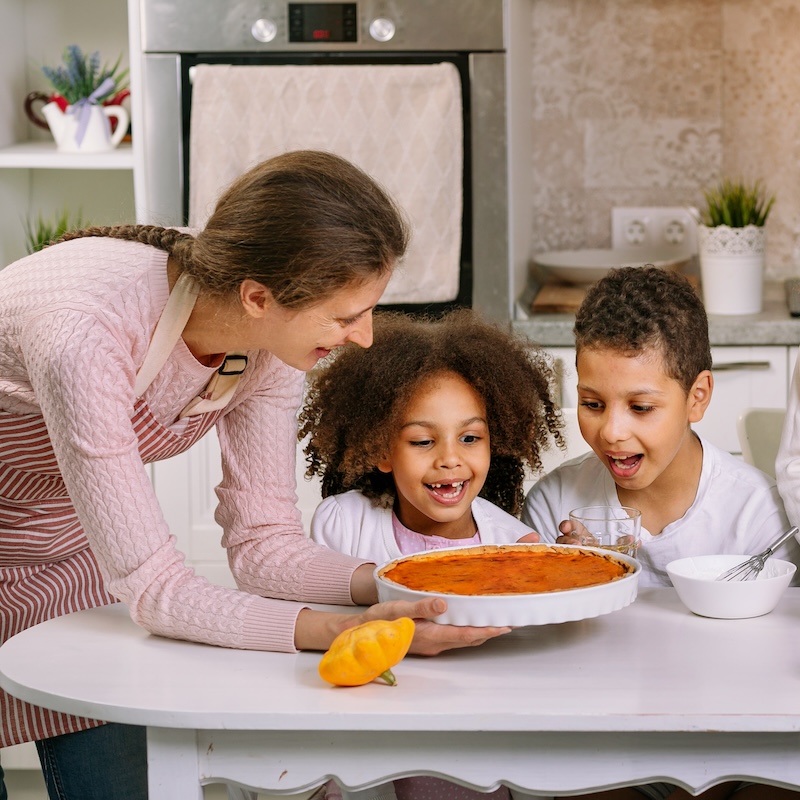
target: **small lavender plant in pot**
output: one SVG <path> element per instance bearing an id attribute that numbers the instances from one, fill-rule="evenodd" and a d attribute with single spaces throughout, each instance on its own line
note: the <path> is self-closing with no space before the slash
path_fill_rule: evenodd
<path id="1" fill-rule="evenodd" d="M 53 134 L 58 149 L 67 152 L 100 152 L 114 148 L 126 134 L 129 120 L 127 111 L 120 105 L 104 105 L 111 98 L 118 97 L 125 89 L 124 80 L 128 70 L 119 71 L 120 59 L 111 67 L 101 66 L 98 52 L 85 55 L 77 45 L 70 45 L 64 51 L 63 64 L 57 67 L 43 67 L 42 72 L 49 81 L 55 93 L 41 109 L 48 126 Z M 115 120 L 113 134 L 110 120 Z"/>

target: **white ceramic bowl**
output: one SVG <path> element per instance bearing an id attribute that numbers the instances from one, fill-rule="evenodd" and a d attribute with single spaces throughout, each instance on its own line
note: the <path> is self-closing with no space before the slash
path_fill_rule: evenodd
<path id="1" fill-rule="evenodd" d="M 396 563 L 415 556 L 405 556 L 378 566 L 374 572 L 379 601 L 402 600 L 415 602 L 425 598 L 440 597 L 448 603 L 447 610 L 435 618 L 440 623 L 462 626 L 506 626 L 517 627 L 558 623 L 595 617 L 616 611 L 632 603 L 636 598 L 641 564 L 629 556 L 592 547 L 581 547 L 570 545 L 511 544 L 497 546 L 502 549 L 548 548 L 573 549 L 600 553 L 618 560 L 633 568 L 628 575 L 609 583 L 574 589 L 534 594 L 502 595 L 457 595 L 413 590 L 382 577 L 381 572 Z M 430 556 L 460 547 L 429 551 Z"/>
<path id="2" fill-rule="evenodd" d="M 682 270 L 690 260 L 691 255 L 677 255 L 672 251 L 660 249 L 643 249 L 594 249 L 553 251 L 535 255 L 533 261 L 557 280 L 572 284 L 590 284 L 602 278 L 610 269 L 626 266 L 641 266 L 648 264 L 674 271 Z"/>
<path id="3" fill-rule="evenodd" d="M 772 611 L 789 585 L 796 570 L 794 563 L 772 557 L 768 560 L 762 572 L 755 580 L 741 581 L 715 581 L 719 575 L 747 559 L 748 555 L 705 555 L 682 558 L 671 562 L 665 567 L 679 597 L 689 610 L 698 615 L 723 619 L 736 619 L 760 616 Z"/>

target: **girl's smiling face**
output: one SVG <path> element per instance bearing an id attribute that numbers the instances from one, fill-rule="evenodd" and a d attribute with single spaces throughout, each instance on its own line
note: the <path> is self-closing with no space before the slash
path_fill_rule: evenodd
<path id="1" fill-rule="evenodd" d="M 580 351 L 577 360 L 578 384 L 578 419 L 582 435 L 609 471 L 618 487 L 629 491 L 647 488 L 655 484 L 667 488 L 673 480 L 679 482 L 685 469 L 693 440 L 690 423 L 701 420 L 710 397 L 710 372 L 702 372 L 688 394 L 678 381 L 668 375 L 656 350 L 632 356 L 607 348 L 585 348 Z"/>
<path id="2" fill-rule="evenodd" d="M 490 441 L 484 401 L 461 376 L 445 372 L 427 380 L 421 384 L 402 416 L 400 429 L 392 441 L 388 456 L 377 465 L 380 470 L 392 474 L 397 493 L 395 511 L 404 526 L 418 533 L 441 536 L 454 539 L 469 538 L 476 533 L 470 505 L 484 485 L 490 464 Z"/>

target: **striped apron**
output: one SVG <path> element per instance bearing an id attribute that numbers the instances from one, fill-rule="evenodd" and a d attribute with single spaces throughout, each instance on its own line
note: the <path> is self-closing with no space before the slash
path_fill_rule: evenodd
<path id="1" fill-rule="evenodd" d="M 36 415 L 16 415 L 0 410 L 0 642 L 33 625 L 67 613 L 117 602 L 106 590 L 100 571 L 61 477 L 43 417 Z M 223 374 L 215 373 L 202 396 L 193 400 L 181 414 L 182 422 L 177 433 L 156 419 L 141 396 L 175 346 L 197 297 L 190 280 L 181 276 L 173 289 L 151 341 L 145 360 L 137 375 L 136 396 L 131 422 L 144 464 L 180 454 L 200 439 L 216 422 L 233 393 L 240 373 L 221 367 Z M 0 747 L 82 730 L 104 724 L 96 720 L 74 717 L 24 703 L 0 690 Z M 58 655 L 53 653 L 53 668 L 58 669 Z M 243 359 L 242 355 L 228 354 L 228 358 Z"/>

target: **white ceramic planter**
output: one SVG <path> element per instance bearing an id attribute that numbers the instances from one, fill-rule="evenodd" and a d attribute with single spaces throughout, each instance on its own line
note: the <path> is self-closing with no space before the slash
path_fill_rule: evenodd
<path id="1" fill-rule="evenodd" d="M 97 153 L 113 150 L 121 141 L 127 130 L 129 119 L 127 111 L 121 106 L 108 106 L 94 105 L 88 106 L 86 124 L 79 137 L 81 110 L 69 105 L 66 111 L 62 111 L 57 103 L 53 101 L 43 107 L 42 112 L 50 128 L 59 151 L 71 153 Z M 112 135 L 109 119 L 114 117 L 117 121 L 116 129 Z"/>
<path id="2" fill-rule="evenodd" d="M 700 224 L 698 228 L 698 244 L 703 300 L 708 314 L 743 315 L 759 313 L 762 309 L 766 232 L 764 227 L 749 225 L 743 228 L 732 228 L 725 225 L 710 227 Z"/>

